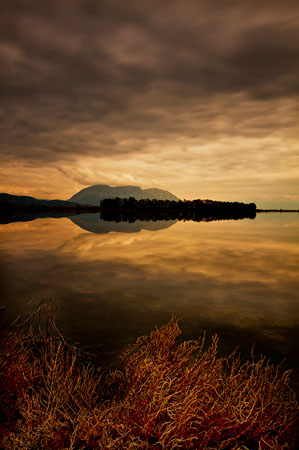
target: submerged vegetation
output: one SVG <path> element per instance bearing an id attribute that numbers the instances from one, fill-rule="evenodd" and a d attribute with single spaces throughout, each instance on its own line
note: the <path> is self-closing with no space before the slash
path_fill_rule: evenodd
<path id="1" fill-rule="evenodd" d="M 256 205 L 253 203 L 247 204 L 239 202 L 224 202 L 208 200 L 195 200 L 191 201 L 153 200 L 145 199 L 137 200 L 132 197 L 128 198 L 122 198 L 106 199 L 102 200 L 100 206 L 102 219 L 106 220 L 123 221 L 133 222 L 137 220 L 187 220 L 200 221 L 230 219 L 255 218 L 256 214 Z"/>
<path id="2" fill-rule="evenodd" d="M 210 345 L 206 347 L 204 338 L 176 345 L 175 341 L 180 332 L 177 319 L 173 318 L 169 323 L 139 339 L 125 350 L 121 356 L 122 370 L 99 373 L 83 359 L 78 349 L 66 342 L 55 326 L 55 312 L 51 312 L 49 305 L 42 304 L 25 320 L 21 316 L 12 330 L 2 334 L 0 362 L 0 412 L 1 416 L 0 449 L 31 450 L 151 449 L 244 450 L 282 450 L 298 448 L 298 407 L 295 396 L 289 386 L 289 372 L 283 372 L 280 367 L 275 367 L 264 358 L 254 359 L 243 364 L 236 353 L 224 358 L 217 356 L 218 337 L 214 336 Z"/>

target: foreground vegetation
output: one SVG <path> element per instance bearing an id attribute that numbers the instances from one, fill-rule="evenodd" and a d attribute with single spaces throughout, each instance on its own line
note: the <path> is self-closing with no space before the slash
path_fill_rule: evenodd
<path id="1" fill-rule="evenodd" d="M 99 373 L 86 363 L 77 349 L 66 342 L 56 329 L 52 314 L 47 312 L 46 327 L 42 330 L 41 317 L 46 307 L 42 304 L 24 323 L 22 317 L 13 330 L 2 335 L 0 362 L 0 412 L 1 416 L 0 449 L 20 450 L 99 449 L 178 449 L 217 450 L 221 449 L 238 450 L 282 450 L 298 448 L 298 407 L 295 396 L 289 387 L 289 372 L 282 372 L 280 367 L 274 367 L 264 358 L 249 361 L 243 365 L 235 353 L 224 359 L 217 356 L 218 337 L 214 336 L 209 347 L 205 345 L 204 338 L 176 345 L 175 340 L 181 332 L 175 317 L 169 323 L 141 338 L 122 353 L 122 370 L 105 373 Z"/>

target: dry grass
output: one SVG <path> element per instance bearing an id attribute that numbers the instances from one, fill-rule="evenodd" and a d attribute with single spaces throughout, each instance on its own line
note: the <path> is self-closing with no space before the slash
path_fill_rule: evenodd
<path id="1" fill-rule="evenodd" d="M 169 323 L 154 331 L 148 336 L 139 338 L 136 343 L 125 350 L 122 356 L 122 370 L 99 375 L 89 365 L 84 363 L 76 348 L 67 344 L 56 329 L 53 318 L 48 310 L 45 329 L 41 328 L 41 317 L 47 306 L 42 304 L 25 324 L 28 328 L 24 334 L 24 323 L 2 337 L 0 361 L 0 412 L 2 421 L 0 431 L 0 448 L 5 450 L 120 449 L 132 449 L 265 450 L 289 450 L 298 448 L 298 407 L 295 396 L 289 387 L 289 373 L 275 367 L 263 358 L 242 364 L 235 353 L 224 359 L 217 356 L 218 337 L 214 336 L 210 348 L 203 350 L 204 338 L 175 346 L 175 339 L 181 333 L 177 321 L 174 317 Z M 37 327 L 34 331 L 31 326 L 38 316 Z"/>

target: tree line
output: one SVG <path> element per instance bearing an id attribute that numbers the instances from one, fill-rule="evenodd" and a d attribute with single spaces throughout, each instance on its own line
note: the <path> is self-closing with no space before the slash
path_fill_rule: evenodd
<path id="1" fill-rule="evenodd" d="M 232 219 L 255 218 L 256 214 L 256 205 L 253 203 L 247 204 L 240 202 L 225 202 L 209 200 L 187 200 L 181 201 L 149 199 L 143 199 L 137 200 L 133 197 L 125 198 L 120 198 L 116 197 L 102 200 L 100 205 L 101 213 L 101 218 L 104 220 L 125 221 L 132 222 L 139 220 L 147 221 L 152 220 L 191 220 L 195 221 L 212 220 Z"/>

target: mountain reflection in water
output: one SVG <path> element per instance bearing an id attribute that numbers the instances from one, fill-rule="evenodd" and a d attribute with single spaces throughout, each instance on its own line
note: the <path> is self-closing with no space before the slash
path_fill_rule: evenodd
<path id="1" fill-rule="evenodd" d="M 139 232 L 142 230 L 150 230 L 155 231 L 168 228 L 177 222 L 177 220 L 173 220 L 145 221 L 137 220 L 131 223 L 123 221 L 119 222 L 108 221 L 102 220 L 99 214 L 80 214 L 69 218 L 77 225 L 81 228 L 85 230 L 93 233 L 100 234 L 112 232 L 129 233 L 134 233 Z"/>
<path id="2" fill-rule="evenodd" d="M 105 235 L 101 223 L 93 222 L 94 218 L 80 216 L 56 219 L 40 219 L 29 222 L 17 222 L 0 226 L 0 266 L 1 304 L 7 306 L 7 311 L 0 314 L 8 321 L 16 317 L 28 299 L 34 296 L 41 298 L 57 297 L 60 303 L 58 325 L 65 334 L 84 346 L 91 346 L 96 352 L 99 364 L 105 366 L 116 364 L 119 353 L 128 343 L 159 325 L 168 321 L 173 313 L 182 318 L 183 339 L 195 339 L 206 329 L 209 336 L 217 331 L 221 339 L 220 351 L 226 353 L 239 345 L 243 355 L 248 356 L 255 342 L 255 352 L 269 355 L 276 363 L 286 358 L 285 368 L 295 368 L 295 378 L 298 382 L 297 344 L 299 336 L 298 264 L 299 258 L 299 220 L 297 214 L 259 214 L 255 220 L 163 223 L 170 228 L 154 231 L 143 228 L 151 223 L 136 224 L 144 229 L 136 233 L 115 231 Z M 75 225 L 73 221 L 81 218 L 82 222 Z M 119 225 L 109 222 L 114 227 Z"/>

